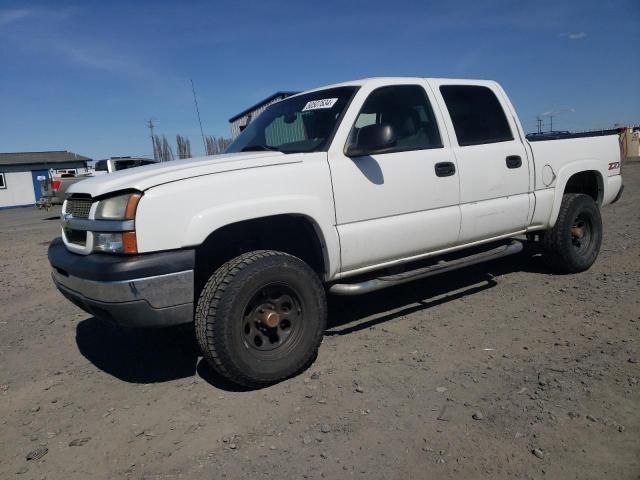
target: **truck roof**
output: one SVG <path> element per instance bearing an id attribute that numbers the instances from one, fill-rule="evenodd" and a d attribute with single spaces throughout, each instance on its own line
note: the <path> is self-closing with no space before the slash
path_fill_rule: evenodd
<path id="1" fill-rule="evenodd" d="M 495 81 L 491 80 L 452 78 L 418 77 L 370 77 L 366 78 L 333 84 L 320 87 L 308 90 L 306 92 L 316 91 L 331 88 L 350 86 L 379 86 L 421 81 L 426 80 L 438 84 L 448 83 L 455 84 L 461 84 L 484 85 L 488 86 L 497 85 Z"/>

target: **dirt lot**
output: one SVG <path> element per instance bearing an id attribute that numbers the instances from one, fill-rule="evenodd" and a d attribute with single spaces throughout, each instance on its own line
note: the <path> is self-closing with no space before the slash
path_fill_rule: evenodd
<path id="1" fill-rule="evenodd" d="M 625 166 L 626 193 L 619 203 L 604 210 L 605 237 L 600 258 L 588 273 L 570 276 L 550 276 L 530 253 L 359 298 L 330 300 L 330 323 L 316 363 L 300 376 L 260 391 L 240 391 L 222 380 L 199 358 L 191 336 L 181 329 L 138 331 L 115 328 L 85 314 L 64 299 L 52 286 L 46 256 L 47 243 L 58 233 L 57 211 L 11 210 L 0 213 L 0 478 L 69 479 L 110 478 L 252 479 L 256 478 L 405 479 L 413 478 L 606 479 L 640 479 L 640 367 L 638 363 L 640 316 L 640 163 Z"/>

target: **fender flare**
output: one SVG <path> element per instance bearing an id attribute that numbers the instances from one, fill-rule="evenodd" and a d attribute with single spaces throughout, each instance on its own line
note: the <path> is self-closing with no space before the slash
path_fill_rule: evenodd
<path id="1" fill-rule="evenodd" d="M 312 197 L 288 196 L 269 197 L 258 203 L 254 200 L 233 202 L 212 206 L 202 211 L 191 219 L 183 236 L 183 244 L 195 246 L 201 245 L 209 236 L 224 227 L 235 224 L 267 217 L 288 215 L 304 217 L 312 226 L 318 238 L 322 251 L 322 255 L 325 267 L 325 274 L 329 278 L 340 270 L 340 245 L 337 230 L 329 218 L 322 221 L 324 208 L 320 205 L 319 199 Z"/>
<path id="2" fill-rule="evenodd" d="M 608 174 L 603 169 L 599 161 L 591 159 L 572 162 L 563 166 L 556 174 L 554 200 L 553 205 L 549 219 L 549 228 L 553 228 L 557 220 L 563 197 L 568 182 L 573 175 L 584 172 L 592 172 L 596 173 L 598 181 L 600 193 L 597 200 L 599 205 L 602 201 L 604 190 L 604 179 Z"/>

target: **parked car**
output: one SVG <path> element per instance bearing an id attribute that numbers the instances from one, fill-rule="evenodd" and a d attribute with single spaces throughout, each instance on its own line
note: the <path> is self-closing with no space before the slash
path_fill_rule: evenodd
<path id="1" fill-rule="evenodd" d="M 65 174 L 51 180 L 52 188 L 52 195 L 55 199 L 55 203 L 62 204 L 65 198 L 68 188 L 72 185 L 80 181 L 96 176 L 146 165 L 158 163 L 157 160 L 143 158 L 121 157 L 113 157 L 109 159 L 100 160 L 95 163 L 93 172 L 77 176 Z"/>
<path id="2" fill-rule="evenodd" d="M 270 106 L 241 133 L 223 155 L 147 166 L 94 178 L 71 186 L 63 210 L 61 237 L 53 241 L 48 249 L 55 283 L 64 296 L 89 313 L 127 326 L 152 327 L 191 323 L 206 360 L 222 375 L 241 385 L 257 387 L 279 381 L 304 369 L 315 358 L 326 324 L 326 292 L 338 295 L 362 294 L 522 251 L 523 243 L 512 238 L 523 235 L 540 242 L 549 265 L 558 272 L 573 273 L 586 270 L 595 262 L 603 239 L 600 208 L 616 201 L 622 192 L 621 161 L 617 135 L 529 143 L 508 96 L 494 81 L 409 78 L 374 78 L 329 86 L 295 95 Z"/>
<path id="3" fill-rule="evenodd" d="M 106 159 L 96 161 L 94 167 L 94 175 L 109 173 L 111 173 L 122 170 L 158 163 L 158 160 L 150 159 L 146 158 L 125 156 L 126 157 L 113 157 Z"/>
<path id="4" fill-rule="evenodd" d="M 546 131 L 548 132 L 531 133 L 526 135 L 526 139 L 530 141 L 551 140 L 556 139 L 569 138 L 573 135 L 568 131 Z"/>

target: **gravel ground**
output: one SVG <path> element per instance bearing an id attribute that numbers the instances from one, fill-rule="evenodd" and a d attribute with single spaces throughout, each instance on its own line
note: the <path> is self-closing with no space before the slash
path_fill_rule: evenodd
<path id="1" fill-rule="evenodd" d="M 599 479 L 640 479 L 639 353 L 640 302 L 640 163 L 624 166 L 626 192 L 620 202 L 603 210 L 605 236 L 601 255 L 590 272 L 560 277 L 546 273 L 537 258 L 525 254 L 362 297 L 330 300 L 330 323 L 316 362 L 300 376 L 260 391 L 242 391 L 223 381 L 199 358 L 191 336 L 186 329 L 140 331 L 115 328 L 83 313 L 53 289 L 46 257 L 47 243 L 57 234 L 59 210 L 16 209 L 0 212 L 0 478 L 69 479 L 115 478 L 256 479 L 262 478 L 399 479 L 420 478 Z"/>

